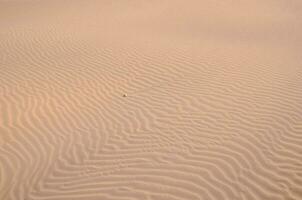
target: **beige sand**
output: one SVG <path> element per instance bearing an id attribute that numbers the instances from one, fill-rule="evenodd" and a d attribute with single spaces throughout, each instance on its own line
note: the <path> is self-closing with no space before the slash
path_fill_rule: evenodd
<path id="1" fill-rule="evenodd" d="M 302 200 L 302 3 L 298 0 L 258 0 L 240 1 L 226 0 L 130 0 L 0 0 L 0 200 L 198 200 Z"/>

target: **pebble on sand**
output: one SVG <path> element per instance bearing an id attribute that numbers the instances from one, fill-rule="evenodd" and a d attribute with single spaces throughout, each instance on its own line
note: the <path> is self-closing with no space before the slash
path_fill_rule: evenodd
<path id="1" fill-rule="evenodd" d="M 123 97 L 127 97 L 127 94 L 123 94 Z"/>

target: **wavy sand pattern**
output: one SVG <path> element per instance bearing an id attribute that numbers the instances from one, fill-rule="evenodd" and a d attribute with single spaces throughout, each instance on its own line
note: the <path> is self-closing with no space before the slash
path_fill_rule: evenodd
<path id="1" fill-rule="evenodd" d="M 53 0 L 0 0 L 0 200 L 198 200 L 297 200 L 302 199 L 302 4 L 299 0 L 238 1 L 198 0 L 155 0 L 151 1 L 135 0 L 116 1 L 110 0 L 69 0 L 65 1 Z"/>

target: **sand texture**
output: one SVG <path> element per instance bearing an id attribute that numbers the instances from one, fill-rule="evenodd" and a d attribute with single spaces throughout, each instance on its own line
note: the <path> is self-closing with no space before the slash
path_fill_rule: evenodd
<path id="1" fill-rule="evenodd" d="M 0 0 L 0 200 L 302 200 L 302 0 L 85 0 Z"/>

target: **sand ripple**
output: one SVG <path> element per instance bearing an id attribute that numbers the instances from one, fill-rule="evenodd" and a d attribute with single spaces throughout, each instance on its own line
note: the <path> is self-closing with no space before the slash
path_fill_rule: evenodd
<path id="1" fill-rule="evenodd" d="M 7 200 L 115 200 L 145 199 L 182 200 L 221 200 L 225 199 L 236 200 L 297 200 L 302 199 L 302 87 L 301 48 L 302 36 L 301 4 L 297 1 L 252 1 L 244 3 L 229 1 L 138 1 L 17 1 L 0 1 L 0 199 Z"/>

